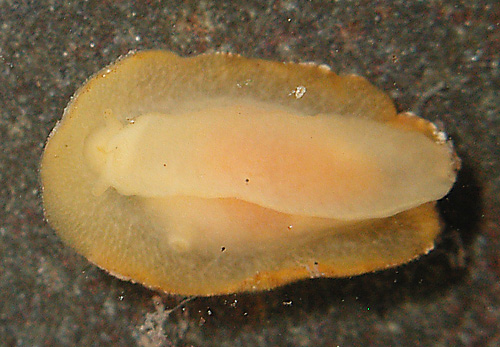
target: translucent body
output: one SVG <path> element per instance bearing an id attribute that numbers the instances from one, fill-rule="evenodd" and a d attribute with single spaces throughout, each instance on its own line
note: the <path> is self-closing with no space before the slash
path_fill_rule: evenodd
<path id="1" fill-rule="evenodd" d="M 340 77 L 325 69 L 312 66 L 266 62 L 225 55 L 203 56 L 185 59 L 166 52 L 152 51 L 129 56 L 91 80 L 79 91 L 47 144 L 42 167 L 46 215 L 63 239 L 98 265 L 118 276 L 173 293 L 207 295 L 268 288 L 312 275 L 341 276 L 363 273 L 402 263 L 428 251 L 439 230 L 439 220 L 433 202 L 446 194 L 454 182 L 456 163 L 450 145 L 441 141 L 432 124 L 411 115 L 397 114 L 386 96 L 357 76 Z M 300 99 L 290 92 L 303 87 Z"/>

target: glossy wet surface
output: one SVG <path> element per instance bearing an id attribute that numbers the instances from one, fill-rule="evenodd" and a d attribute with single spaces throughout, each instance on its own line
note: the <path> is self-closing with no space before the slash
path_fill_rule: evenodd
<path id="1" fill-rule="evenodd" d="M 469 1 L 467 6 L 455 5 L 455 1 L 438 1 L 428 5 L 415 1 L 397 1 L 390 7 L 371 2 L 303 2 L 287 1 L 253 4 L 233 2 L 147 3 L 92 1 L 57 6 L 48 1 L 0 3 L 0 207 L 0 340 L 9 346 L 107 345 L 252 346 L 287 345 L 302 346 L 335 345 L 497 345 L 500 339 L 499 232 L 500 168 L 498 142 L 500 128 L 499 67 L 500 13 L 495 1 Z M 188 299 L 163 295 L 109 276 L 64 245 L 44 221 L 37 170 L 45 139 L 59 118 L 70 97 L 88 76 L 132 49 L 163 48 L 184 55 L 227 50 L 247 56 L 276 60 L 312 61 L 330 65 L 335 72 L 361 74 L 393 97 L 399 111 L 412 110 L 425 118 L 442 125 L 453 138 L 464 166 L 455 189 L 440 205 L 447 225 L 435 252 L 403 267 L 349 279 L 321 279 L 309 280 L 264 293 Z"/>

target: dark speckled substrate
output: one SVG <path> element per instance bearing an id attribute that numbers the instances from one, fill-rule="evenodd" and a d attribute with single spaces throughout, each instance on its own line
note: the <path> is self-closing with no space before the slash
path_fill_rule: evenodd
<path id="1" fill-rule="evenodd" d="M 497 1 L 309 1 L 84 1 L 18 1 L 0 1 L 0 345 L 7 346 L 336 346 L 370 345 L 375 346 L 500 346 L 500 221 L 500 66 L 500 6 Z M 160 294 L 107 275 L 64 246 L 43 218 L 37 169 L 45 140 L 72 95 L 86 78 L 131 49 L 164 48 L 186 56 L 205 52 L 228 51 L 252 57 L 289 61 L 311 61 L 330 65 L 336 72 L 361 74 L 391 95 L 400 111 L 411 110 L 440 125 L 451 135 L 464 165 L 455 190 L 439 204 L 447 224 L 435 252 L 403 267 L 349 279 L 317 279 L 300 282 L 269 292 L 206 298 L 185 298 Z"/>

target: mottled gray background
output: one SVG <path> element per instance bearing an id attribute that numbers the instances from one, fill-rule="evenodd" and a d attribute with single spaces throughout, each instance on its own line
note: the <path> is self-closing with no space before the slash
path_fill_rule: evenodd
<path id="1" fill-rule="evenodd" d="M 275 346 L 350 346 L 354 345 L 395 346 L 500 346 L 499 225 L 500 208 L 499 147 L 500 119 L 500 6 L 497 0 L 481 1 L 347 1 L 54 1 L 0 0 L 0 346 L 172 346 Z M 63 245 L 43 219 L 37 171 L 45 139 L 72 95 L 86 78 L 131 49 L 165 48 L 186 56 L 205 52 L 228 51 L 259 58 L 326 63 L 339 72 L 361 74 L 391 95 L 399 110 L 411 110 L 441 125 L 452 137 L 465 165 L 455 189 L 440 205 L 447 224 L 435 251 L 415 262 L 399 268 L 349 279 L 321 279 L 304 281 L 269 292 L 189 299 L 161 294 L 112 278 Z"/>

